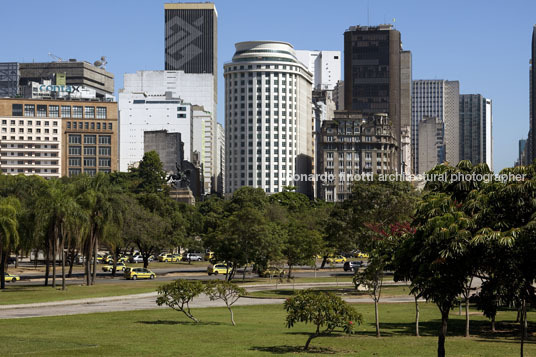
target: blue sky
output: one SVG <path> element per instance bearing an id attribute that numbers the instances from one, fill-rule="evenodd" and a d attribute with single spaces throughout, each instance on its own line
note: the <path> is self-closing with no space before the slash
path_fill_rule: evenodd
<path id="1" fill-rule="evenodd" d="M 219 17 L 218 30 L 219 121 L 223 123 L 223 63 L 230 60 L 234 52 L 234 43 L 247 40 L 280 40 L 292 43 L 296 49 L 343 50 L 343 32 L 351 25 L 373 25 L 389 22 L 396 18 L 395 26 L 401 33 L 404 48 L 413 52 L 413 79 L 459 79 L 461 93 L 479 93 L 493 100 L 494 130 L 494 167 L 496 171 L 512 165 L 517 157 L 517 140 L 527 136 L 529 121 L 528 66 L 532 28 L 536 21 L 536 1 L 437 1 L 397 0 L 391 1 L 369 0 L 273 0 L 267 1 L 245 0 L 215 0 Z M 0 31 L 3 35 L 0 61 L 50 61 L 49 52 L 65 59 L 75 58 L 92 62 L 105 55 L 109 62 L 107 69 L 116 75 L 116 90 L 122 87 L 122 74 L 142 70 L 164 69 L 164 1 L 93 0 L 89 1 L 59 0 L 11 0 L 2 3 L 2 16 Z"/>

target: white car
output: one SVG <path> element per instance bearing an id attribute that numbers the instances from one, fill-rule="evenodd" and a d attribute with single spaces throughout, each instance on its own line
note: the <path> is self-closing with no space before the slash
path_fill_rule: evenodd
<path id="1" fill-rule="evenodd" d="M 143 261 L 143 256 L 141 255 L 134 255 L 130 257 L 129 260 L 132 263 L 142 263 Z"/>

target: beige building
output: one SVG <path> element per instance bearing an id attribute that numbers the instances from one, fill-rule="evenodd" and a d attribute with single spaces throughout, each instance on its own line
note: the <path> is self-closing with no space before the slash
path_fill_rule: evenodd
<path id="1" fill-rule="evenodd" d="M 13 174 L 38 175 L 47 178 L 86 173 L 92 176 L 98 172 L 109 172 L 117 169 L 117 103 L 113 102 L 2 98 L 0 102 L 0 170 L 5 174 Z"/>
<path id="2" fill-rule="evenodd" d="M 390 120 L 386 114 L 371 114 L 367 115 L 356 112 L 346 111 L 335 111 L 333 120 L 324 121 L 322 126 L 319 155 L 321 158 L 318 172 L 322 176 L 317 176 L 314 180 L 321 181 L 318 198 L 331 202 L 343 201 L 349 197 L 352 185 L 359 175 L 360 179 L 366 175 L 397 173 L 396 166 L 398 152 L 395 138 Z"/>

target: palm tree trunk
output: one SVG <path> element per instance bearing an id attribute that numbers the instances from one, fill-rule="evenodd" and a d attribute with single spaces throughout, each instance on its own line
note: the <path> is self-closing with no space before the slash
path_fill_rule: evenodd
<path id="1" fill-rule="evenodd" d="M 57 242 L 56 235 L 54 235 L 54 238 L 52 242 L 52 287 L 55 288 L 56 286 L 56 261 L 57 251 L 56 253 Z"/>
<path id="2" fill-rule="evenodd" d="M 61 247 L 60 245 L 61 250 L 62 264 L 62 290 L 65 290 L 66 286 L 65 266 L 65 251 L 64 247 L 65 243 L 65 239 L 62 231 Z"/>
<path id="3" fill-rule="evenodd" d="M 5 289 L 5 268 L 3 256 L 4 256 L 3 244 L 2 243 L 0 239 L 0 289 Z"/>
<path id="4" fill-rule="evenodd" d="M 524 356 L 524 341 L 526 332 L 525 329 L 525 319 L 526 317 L 525 300 L 523 297 L 521 305 L 520 321 L 521 329 L 520 355 L 522 357 Z"/>
<path id="5" fill-rule="evenodd" d="M 50 253 L 49 238 L 45 239 L 45 279 L 44 286 L 48 286 L 49 275 L 50 271 Z M 38 256 L 38 251 L 37 254 Z"/>
<path id="6" fill-rule="evenodd" d="M 98 239 L 96 236 L 94 239 L 95 245 L 94 243 L 93 259 L 94 257 L 93 264 L 93 269 L 92 274 L 91 285 L 93 285 L 95 284 L 96 274 L 97 254 L 98 250 Z"/>
<path id="7" fill-rule="evenodd" d="M 70 256 L 69 267 L 69 271 L 67 277 L 72 277 L 72 273 L 75 257 L 76 259 L 77 254 L 76 249 L 74 249 L 74 248 L 70 250 Z"/>

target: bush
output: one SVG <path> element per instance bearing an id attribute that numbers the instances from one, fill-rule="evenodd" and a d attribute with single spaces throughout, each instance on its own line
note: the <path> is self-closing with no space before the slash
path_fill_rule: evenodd
<path id="1" fill-rule="evenodd" d="M 173 282 L 160 286 L 157 290 L 158 294 L 156 302 L 159 306 L 165 305 L 177 311 L 183 312 L 186 316 L 196 322 L 196 323 L 200 321 L 191 314 L 189 303 L 196 297 L 205 292 L 205 288 L 202 282 L 194 280 L 186 280 L 180 279 Z"/>

